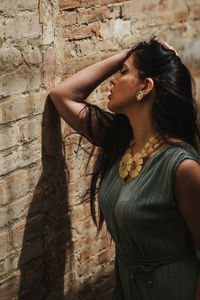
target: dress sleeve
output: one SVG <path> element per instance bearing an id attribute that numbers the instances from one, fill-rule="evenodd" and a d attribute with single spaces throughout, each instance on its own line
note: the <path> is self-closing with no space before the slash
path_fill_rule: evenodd
<path id="1" fill-rule="evenodd" d="M 85 105 L 81 110 L 78 115 L 80 114 L 79 118 L 78 119 L 80 120 L 79 133 L 80 134 L 87 138 L 90 142 L 96 146 L 103 147 L 109 134 L 111 128 L 114 122 L 115 114 L 104 110 L 99 107 L 96 105 L 85 102 Z"/>

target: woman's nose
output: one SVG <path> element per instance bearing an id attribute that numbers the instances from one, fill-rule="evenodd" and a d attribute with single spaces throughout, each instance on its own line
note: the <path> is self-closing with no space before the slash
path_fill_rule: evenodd
<path id="1" fill-rule="evenodd" d="M 111 76 L 110 79 L 111 84 L 115 85 L 117 80 L 116 76 L 117 78 L 116 74 L 115 74 Z"/>

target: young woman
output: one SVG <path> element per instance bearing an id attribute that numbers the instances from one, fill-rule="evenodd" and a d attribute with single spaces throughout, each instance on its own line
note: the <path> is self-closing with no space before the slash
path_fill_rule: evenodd
<path id="1" fill-rule="evenodd" d="M 91 211 L 94 222 L 97 226 L 94 209 L 95 190 L 98 189 L 98 201 L 100 209 L 100 217 L 97 231 L 100 232 L 104 219 L 107 227 L 116 245 L 115 268 L 115 287 L 112 299 L 119 300 L 200 300 L 200 258 L 199 254 L 200 246 L 200 156 L 199 152 L 200 130 L 197 114 L 197 106 L 193 97 L 192 88 L 192 80 L 188 70 L 172 47 L 153 38 L 147 42 L 141 42 L 130 49 L 124 50 L 110 57 L 81 70 L 64 81 L 51 92 L 50 96 L 60 115 L 70 126 L 88 139 L 94 146 L 98 146 L 99 152 L 94 168 L 91 185 Z M 105 111 L 95 105 L 89 104 L 84 101 L 93 90 L 103 81 L 112 75 L 110 79 L 112 87 L 107 106 L 110 111 Z M 100 183 L 97 188 L 97 181 L 100 176 Z"/>

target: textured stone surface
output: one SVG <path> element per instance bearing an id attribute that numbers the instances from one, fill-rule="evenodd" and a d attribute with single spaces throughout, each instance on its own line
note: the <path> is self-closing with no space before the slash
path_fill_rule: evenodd
<path id="1" fill-rule="evenodd" d="M 21 54 L 20 50 L 17 49 L 13 47 L 14 48 L 8 47 L 2 47 L 0 50 L 0 68 L 1 70 L 5 70 L 13 67 L 17 67 L 19 65 L 23 62 L 22 54 Z"/>
<path id="2" fill-rule="evenodd" d="M 9 245 L 10 243 L 9 238 L 9 234 L 8 230 L 6 230 L 1 232 L 0 233 L 0 244 L 1 254 L 0 259 L 1 259 L 6 255 L 9 250 Z"/>
<path id="3" fill-rule="evenodd" d="M 43 112 L 46 99 L 46 93 L 42 92 L 40 93 L 30 93 L 27 95 L 14 96 L 9 98 L 9 100 L 4 101 L 0 102 L 0 120 L 1 124 L 6 123 L 7 123 L 21 119 L 27 117 L 31 115 L 35 115 Z"/>
<path id="4" fill-rule="evenodd" d="M 0 97 L 6 97 L 12 95 L 14 95 L 24 93 L 28 90 L 31 91 L 38 89 L 39 89 L 40 85 L 40 70 L 37 68 L 30 70 L 27 66 L 23 66 L 17 69 L 17 70 L 5 73 L 0 76 Z"/>
<path id="5" fill-rule="evenodd" d="M 5 25 L 6 27 L 5 31 L 7 39 L 8 38 L 10 38 L 14 40 L 18 39 L 27 38 L 34 38 L 40 36 L 41 32 L 41 30 L 39 22 L 39 16 L 35 13 L 20 13 L 13 19 L 9 19 L 7 20 Z"/>
<path id="6" fill-rule="evenodd" d="M 38 0 L 8 0 L 10 1 L 5 0 L 1 0 L 0 5 L 0 11 L 7 15 L 13 14 L 17 11 L 22 10 L 33 10 L 38 8 Z"/>

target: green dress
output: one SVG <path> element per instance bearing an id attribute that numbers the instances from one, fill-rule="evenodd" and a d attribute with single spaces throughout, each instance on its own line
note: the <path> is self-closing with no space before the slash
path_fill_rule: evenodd
<path id="1" fill-rule="evenodd" d="M 98 198 L 99 205 L 104 215 L 107 227 L 115 243 L 115 247 L 116 251 L 114 269 L 115 286 L 112 299 L 116 300 L 194 300 L 200 268 L 200 257 L 190 232 L 184 219 L 180 213 L 176 202 L 174 188 L 176 167 L 185 159 L 192 159 L 200 164 L 200 157 L 193 147 L 187 143 L 181 142 L 174 145 L 169 145 L 152 156 L 146 163 L 137 177 L 126 182 L 119 176 L 118 169 L 120 159 L 107 171 L 99 189 Z M 179 145 L 184 144 L 187 149 L 182 149 Z"/>

